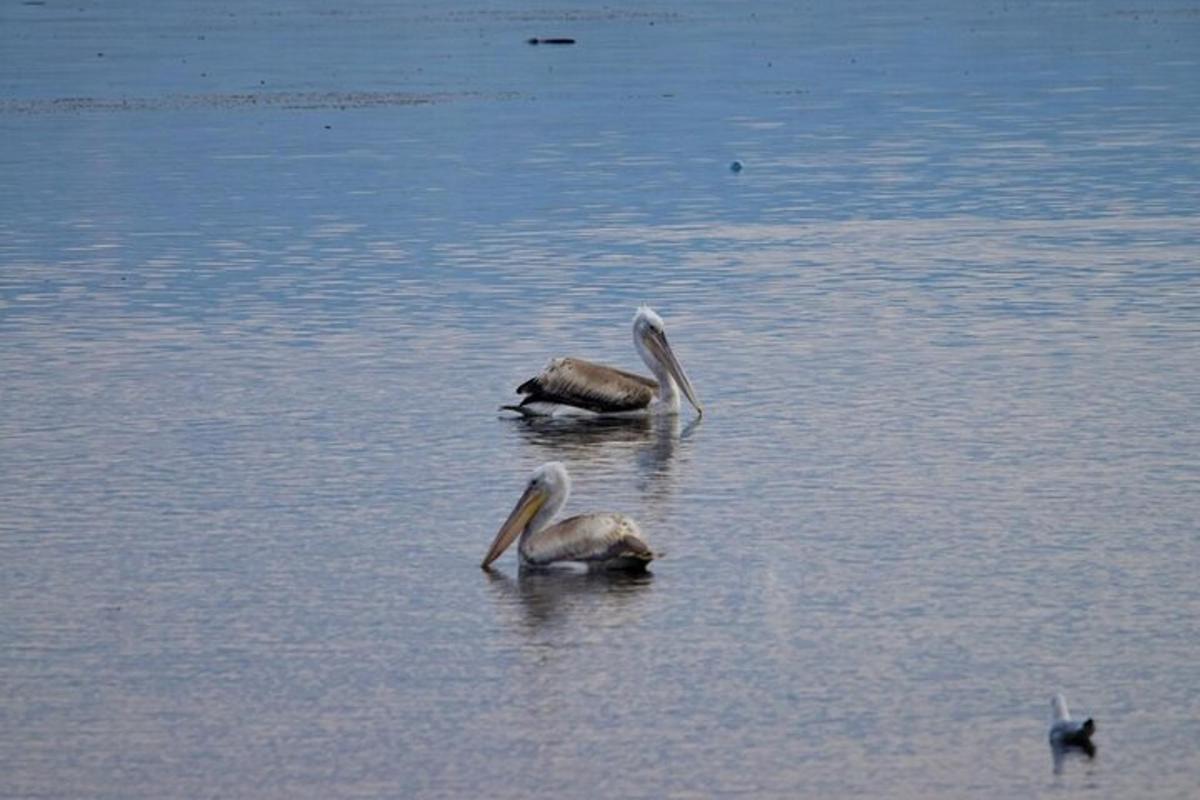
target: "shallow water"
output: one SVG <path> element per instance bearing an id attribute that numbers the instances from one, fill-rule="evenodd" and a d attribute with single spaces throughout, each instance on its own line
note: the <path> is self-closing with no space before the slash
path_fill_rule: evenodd
<path id="1" fill-rule="evenodd" d="M 1200 782 L 1200 545 L 1200 360 L 1200 9 L 1095 3 L 676 4 L 550 8 L 509 2 L 447 11 L 437 4 L 61 4 L 50 1 L 0 9 L 0 344 L 0 795 L 16 797 L 308 796 L 503 797 L 827 797 L 1188 796 Z M 574 354 L 638 369 L 628 323 L 639 302 L 656 306 L 706 407 L 704 418 L 592 424 L 503 420 L 495 409 L 551 355 Z M 576 480 L 569 511 L 616 509 L 632 514 L 666 557 L 644 578 L 519 574 L 512 552 L 488 575 L 476 566 L 532 467 L 562 459 Z M 1096 759 L 1069 758 L 1057 774 L 1045 739 L 1052 691 L 1098 722 Z M 530 46 L 527 37 L 563 35 L 576 46 Z"/>

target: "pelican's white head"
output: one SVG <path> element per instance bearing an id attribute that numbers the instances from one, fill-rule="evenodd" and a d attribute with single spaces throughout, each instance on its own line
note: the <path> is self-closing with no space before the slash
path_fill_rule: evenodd
<path id="1" fill-rule="evenodd" d="M 544 464 L 535 469 L 531 475 L 529 482 L 529 488 L 535 488 L 548 494 L 548 505 L 550 500 L 556 500 L 555 512 L 565 503 L 571 488 L 571 480 L 563 462 L 553 461 Z"/>
<path id="2" fill-rule="evenodd" d="M 635 330 L 641 325 L 645 325 L 655 329 L 660 332 L 665 332 L 665 327 L 662 319 L 649 305 L 642 305 L 637 308 L 633 322 Z"/>
<path id="3" fill-rule="evenodd" d="M 633 320 L 633 336 L 635 347 L 660 384 L 660 398 L 674 412 L 678 407 L 678 397 L 676 386 L 683 393 L 699 414 L 703 415 L 703 409 L 686 373 L 676 357 L 667 339 L 662 318 L 650 306 L 643 305 L 638 308 Z"/>

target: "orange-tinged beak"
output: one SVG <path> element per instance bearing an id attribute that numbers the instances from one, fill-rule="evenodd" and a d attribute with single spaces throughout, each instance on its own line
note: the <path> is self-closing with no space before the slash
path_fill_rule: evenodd
<path id="1" fill-rule="evenodd" d="M 530 485 L 525 491 L 497 533 L 481 565 L 485 569 L 503 554 L 517 536 L 521 533 L 544 504 L 547 498 L 546 493 L 542 490 Z"/>
<path id="2" fill-rule="evenodd" d="M 703 409 L 697 398 L 694 390 L 686 373 L 676 357 L 664 333 L 658 332 L 651 332 L 646 338 L 646 343 L 658 360 L 663 363 L 682 391 L 687 399 L 702 417 Z"/>

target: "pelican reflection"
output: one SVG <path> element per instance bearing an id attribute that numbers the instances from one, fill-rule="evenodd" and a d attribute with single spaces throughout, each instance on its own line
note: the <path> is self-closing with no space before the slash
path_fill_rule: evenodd
<path id="1" fill-rule="evenodd" d="M 637 466 L 642 489 L 657 501 L 665 500 L 669 493 L 672 464 L 701 426 L 703 417 L 694 417 L 685 426 L 677 415 L 656 417 L 531 417 L 510 419 L 515 432 L 526 444 L 539 451 L 548 459 L 561 459 L 592 464 L 603 469 L 619 469 L 631 459 Z"/>
<path id="2" fill-rule="evenodd" d="M 586 452 L 600 447 L 619 448 L 640 444 L 654 437 L 655 431 L 664 428 L 671 429 L 671 424 L 659 425 L 655 423 L 670 423 L 669 418 L 637 417 L 517 417 L 507 418 L 524 441 L 538 449 L 550 449 L 557 453 Z M 677 416 L 674 421 L 678 424 Z"/>
<path id="3" fill-rule="evenodd" d="M 498 608 L 506 621 L 527 632 L 555 626 L 577 617 L 591 628 L 618 628 L 638 622 L 640 617 L 639 606 L 654 577 L 652 572 L 630 573 L 609 573 L 583 572 L 567 568 L 549 569 L 522 568 L 515 578 L 492 568 L 485 572 Z"/>

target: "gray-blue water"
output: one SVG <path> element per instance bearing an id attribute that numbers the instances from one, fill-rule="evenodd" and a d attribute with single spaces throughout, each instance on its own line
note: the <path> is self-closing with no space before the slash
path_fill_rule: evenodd
<path id="1" fill-rule="evenodd" d="M 627 3 L 148 3 L 44 0 L 0 6 L 0 797 L 284 797 L 1186 797 L 1200 781 L 1200 5 L 1096 2 Z M 565 427 L 501 419 L 495 409 L 551 356 L 573 354 L 639 370 L 629 320 L 643 301 L 657 308 L 707 410 L 702 420 Z M 626 511 L 666 555 L 643 579 L 519 574 L 513 551 L 488 576 L 477 564 L 534 465 L 562 459 L 577 483 L 568 511 Z M 1098 723 L 1096 758 L 1071 757 L 1056 774 L 1046 740 L 1052 691 Z M 575 46 L 528 46 L 529 36 L 574 36 Z"/>

